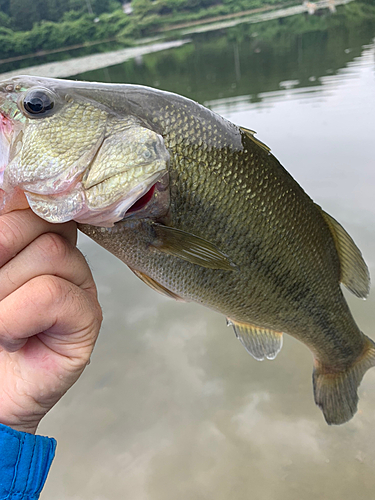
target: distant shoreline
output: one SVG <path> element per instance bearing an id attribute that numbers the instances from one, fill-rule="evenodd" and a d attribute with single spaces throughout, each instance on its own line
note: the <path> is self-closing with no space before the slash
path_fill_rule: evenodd
<path id="1" fill-rule="evenodd" d="M 240 17 L 244 17 L 252 14 L 256 14 L 272 10 L 276 10 L 285 7 L 296 4 L 296 2 L 291 2 L 283 5 L 282 4 L 274 5 L 268 5 L 266 6 L 234 13 L 204 18 L 194 21 L 187 21 L 183 23 L 172 24 L 172 25 L 165 27 L 159 29 L 158 32 L 162 32 L 171 31 L 177 29 L 181 29 L 195 26 L 199 26 L 204 24 L 208 24 L 226 20 Z"/>
<path id="2" fill-rule="evenodd" d="M 85 72 L 103 68 L 113 65 L 120 64 L 130 59 L 151 53 L 178 47 L 190 42 L 189 38 L 182 40 L 177 40 L 166 42 L 161 42 L 148 45 L 143 45 L 136 47 L 130 47 L 115 51 L 107 52 L 69 59 L 70 60 L 57 61 L 6 72 L 0 74 L 0 79 L 8 79 L 20 75 L 38 76 L 56 78 L 67 78 Z"/>
<path id="3" fill-rule="evenodd" d="M 0 59 L 0 64 L 4 64 L 9 62 L 13 62 L 27 59 L 36 57 L 40 57 L 51 54 L 82 48 L 96 45 L 104 43 L 112 42 L 116 40 L 116 38 L 109 38 L 111 39 L 106 39 L 98 41 L 87 42 L 70 46 L 58 48 L 59 49 L 43 50 L 39 51 L 35 53 L 30 53 L 25 55 L 17 56 L 12 57 L 4 59 Z"/>

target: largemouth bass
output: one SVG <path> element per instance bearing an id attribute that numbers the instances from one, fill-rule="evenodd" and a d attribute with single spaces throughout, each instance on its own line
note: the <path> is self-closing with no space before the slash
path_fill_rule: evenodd
<path id="1" fill-rule="evenodd" d="M 140 86 L 88 83 L 22 76 L 0 83 L 0 158 L 3 210 L 29 205 L 36 214 L 51 222 L 77 221 L 81 230 L 128 265 L 133 272 L 153 289 L 178 300 L 194 301 L 223 313 L 248 352 L 258 360 L 275 358 L 282 346 L 283 333 L 291 335 L 308 346 L 314 357 L 313 381 L 315 400 L 329 424 L 340 424 L 350 419 L 357 410 L 357 389 L 366 370 L 375 365 L 375 345 L 356 325 L 341 291 L 340 282 L 359 297 L 365 298 L 369 291 L 369 273 L 360 252 L 351 238 L 339 223 L 315 204 L 251 130 L 239 127 L 191 100 L 174 94 Z"/>

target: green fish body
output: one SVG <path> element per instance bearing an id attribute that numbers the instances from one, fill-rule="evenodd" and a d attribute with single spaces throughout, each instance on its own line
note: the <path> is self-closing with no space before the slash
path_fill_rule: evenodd
<path id="1" fill-rule="evenodd" d="M 251 130 L 238 127 L 193 101 L 177 95 L 140 86 L 96 84 L 27 77 L 21 77 L 0 84 L 0 111 L 7 126 L 13 124 L 14 135 L 9 144 L 9 161 L 5 162 L 4 193 L 17 189 L 24 191 L 31 208 L 39 215 L 53 222 L 75 219 L 80 229 L 127 264 L 133 272 L 154 289 L 178 300 L 194 301 L 223 313 L 248 351 L 257 359 L 273 359 L 281 349 L 283 333 L 291 335 L 308 346 L 314 357 L 313 379 L 315 398 L 329 424 L 339 424 L 351 419 L 357 408 L 357 388 L 366 370 L 375 364 L 375 345 L 357 327 L 340 288 L 341 282 L 359 297 L 365 298 L 369 291 L 369 274 L 360 252 L 342 226 L 315 204 Z"/>

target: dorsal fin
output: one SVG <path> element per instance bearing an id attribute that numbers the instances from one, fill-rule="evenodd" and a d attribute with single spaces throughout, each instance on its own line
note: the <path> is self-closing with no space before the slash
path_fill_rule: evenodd
<path id="1" fill-rule="evenodd" d="M 227 324 L 233 326 L 236 336 L 241 342 L 249 353 L 257 360 L 261 361 L 266 358 L 271 360 L 275 358 L 282 347 L 283 337 L 283 333 L 269 329 L 260 327 L 247 323 L 238 322 L 227 318 Z"/>
<path id="2" fill-rule="evenodd" d="M 332 234 L 339 257 L 340 261 L 341 273 L 340 280 L 352 293 L 361 298 L 366 298 L 370 289 L 370 277 L 368 269 L 360 251 L 352 239 L 342 226 L 332 217 L 319 207 L 324 218 Z"/>
<path id="3" fill-rule="evenodd" d="M 271 149 L 261 141 L 255 137 L 256 132 L 252 130 L 243 127 L 239 127 L 242 132 L 250 139 L 268 153 L 270 153 Z"/>

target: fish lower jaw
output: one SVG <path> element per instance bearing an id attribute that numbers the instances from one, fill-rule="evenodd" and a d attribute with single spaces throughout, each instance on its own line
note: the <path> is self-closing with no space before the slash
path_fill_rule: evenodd
<path id="1" fill-rule="evenodd" d="M 81 182 L 77 182 L 67 191 L 51 195 L 39 194 L 34 192 L 24 191 L 30 207 L 37 215 L 51 223 L 62 223 L 73 220 L 79 223 L 103 227 L 110 227 L 127 216 L 135 217 L 145 213 L 150 214 L 163 215 L 167 210 L 167 205 L 169 201 L 169 190 L 165 172 L 160 172 L 134 186 L 126 192 L 126 186 L 124 186 L 125 196 L 115 192 L 111 199 L 110 192 L 104 192 L 101 200 L 97 197 L 93 197 L 89 190 L 85 190 Z"/>
<path id="2" fill-rule="evenodd" d="M 79 182 L 75 187 L 75 188 L 59 194 L 51 195 L 38 194 L 34 192 L 25 191 L 25 194 L 30 207 L 38 216 L 52 223 L 61 223 L 73 220 L 79 214 L 86 211 L 86 201 L 82 187 Z"/>

